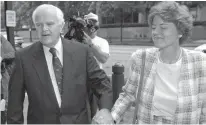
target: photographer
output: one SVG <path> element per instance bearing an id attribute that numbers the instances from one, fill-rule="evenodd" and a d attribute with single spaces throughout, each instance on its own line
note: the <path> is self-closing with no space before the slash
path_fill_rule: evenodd
<path id="1" fill-rule="evenodd" d="M 109 57 L 109 45 L 107 41 L 107 40 L 104 39 L 97 36 L 97 31 L 99 28 L 98 16 L 92 13 L 88 13 L 90 14 L 84 16 L 84 20 L 80 17 L 75 17 L 69 18 L 68 32 L 64 35 L 64 38 L 71 40 L 74 39 L 74 40 L 83 44 L 87 46 L 89 46 L 90 50 L 93 54 L 96 61 L 101 69 L 103 68 L 102 65 L 102 64 L 106 62 Z M 90 91 L 89 94 L 89 98 L 91 113 L 91 117 L 93 117 L 96 113 L 98 111 L 100 102 L 99 101 L 97 97 Z"/>
<path id="2" fill-rule="evenodd" d="M 98 16 L 96 14 L 90 13 L 89 14 L 84 16 L 84 20 L 86 21 L 87 25 L 87 27 L 84 33 L 84 38 L 85 40 L 83 42 L 88 45 L 90 46 L 90 50 L 92 51 L 94 56 L 98 63 L 101 69 L 103 69 L 102 63 L 103 64 L 104 62 L 105 64 L 108 59 L 110 54 L 109 53 L 109 46 L 108 41 L 102 38 L 97 36 L 97 30 L 99 29 L 99 25 Z M 98 110 L 99 104 L 99 102 L 96 96 L 93 95 L 95 94 L 91 94 L 90 99 L 91 97 L 91 112 L 92 116 L 94 116 Z"/>
<path id="3" fill-rule="evenodd" d="M 89 45 L 101 69 L 102 67 L 103 69 L 102 65 L 104 62 L 105 64 L 108 59 L 110 54 L 109 53 L 109 46 L 108 41 L 102 38 L 97 36 L 97 30 L 99 29 L 99 25 L 98 16 L 96 14 L 90 13 L 89 14 L 84 16 L 85 21 L 86 19 L 87 24 L 89 24 L 92 26 L 88 28 L 87 29 L 85 36 L 86 40 L 83 42 Z M 88 37 L 87 35 L 88 33 Z M 91 37 L 91 41 L 90 39 Z"/>
<path id="4" fill-rule="evenodd" d="M 79 42 L 88 45 L 101 69 L 103 69 L 102 65 L 104 62 L 105 64 L 108 59 L 110 54 L 109 53 L 109 46 L 108 41 L 102 38 L 97 36 L 97 30 L 99 29 L 99 25 L 98 16 L 92 13 L 88 13 L 90 14 L 84 16 L 84 19 L 83 19 L 79 17 L 75 18 L 77 17 L 70 18 L 69 21 L 68 31 L 65 35 L 64 38 L 69 39 L 69 40 L 74 39 Z"/>

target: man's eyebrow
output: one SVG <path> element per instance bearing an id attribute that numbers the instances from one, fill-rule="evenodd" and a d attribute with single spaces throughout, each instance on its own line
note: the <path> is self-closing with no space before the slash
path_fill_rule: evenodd
<path id="1" fill-rule="evenodd" d="M 164 22 L 160 24 L 161 26 L 164 25 L 168 25 L 168 23 L 166 22 Z"/>

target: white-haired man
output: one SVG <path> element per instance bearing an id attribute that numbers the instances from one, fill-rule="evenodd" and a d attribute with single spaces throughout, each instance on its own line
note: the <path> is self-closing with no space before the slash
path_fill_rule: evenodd
<path id="1" fill-rule="evenodd" d="M 32 45 L 21 50 L 16 53 L 15 63 L 15 67 L 9 83 L 9 89 L 8 112 L 7 122 L 10 124 L 15 123 L 23 124 L 23 104 L 25 92 L 27 92 L 29 101 L 27 121 L 28 124 L 90 124 L 87 106 L 87 89 L 92 89 L 98 98 L 99 96 L 100 104 L 100 109 L 108 112 L 112 106 L 112 89 L 109 80 L 104 71 L 100 69 L 97 63 L 91 53 L 88 47 L 74 41 L 64 39 L 60 35 L 62 29 L 64 25 L 64 20 L 62 11 L 58 8 L 52 5 L 44 4 L 37 7 L 33 13 L 32 17 L 40 40 Z"/>

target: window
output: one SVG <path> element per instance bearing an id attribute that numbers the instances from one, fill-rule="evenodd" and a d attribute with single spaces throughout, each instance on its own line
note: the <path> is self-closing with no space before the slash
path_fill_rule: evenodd
<path id="1" fill-rule="evenodd" d="M 133 23 L 138 23 L 139 18 L 139 14 L 136 9 L 133 13 Z"/>
<path id="2" fill-rule="evenodd" d="M 114 24 L 115 22 L 114 21 L 114 17 L 112 16 L 108 17 L 107 18 L 107 24 Z"/>
<path id="3" fill-rule="evenodd" d="M 124 24 L 137 24 L 139 20 L 139 14 L 138 9 L 134 9 L 134 11 L 132 8 L 128 8 L 120 9 L 122 8 L 118 8 L 116 9 L 112 12 L 114 13 L 106 17 L 102 17 L 102 24 L 121 24 L 121 19 L 123 23 Z M 122 13 L 120 12 L 123 11 Z"/>
<path id="4" fill-rule="evenodd" d="M 131 8 L 127 8 L 123 10 L 123 23 L 132 23 L 132 17 L 133 19 L 132 14 Z"/>

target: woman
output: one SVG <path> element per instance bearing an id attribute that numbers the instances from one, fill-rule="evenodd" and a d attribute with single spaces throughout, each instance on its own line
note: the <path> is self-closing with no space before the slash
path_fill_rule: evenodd
<path id="1" fill-rule="evenodd" d="M 146 49 L 145 69 L 140 101 L 138 104 L 139 108 L 139 112 L 137 113 L 138 121 L 137 123 L 144 124 L 191 124 L 206 123 L 206 56 L 202 53 L 180 47 L 181 43 L 186 42 L 191 35 L 192 25 L 193 27 L 192 17 L 189 13 L 187 8 L 175 2 L 161 2 L 151 8 L 148 20 L 152 33 L 152 38 L 156 48 L 152 48 Z M 138 50 L 132 54 L 131 58 L 130 75 L 125 86 L 123 86 L 123 91 L 115 103 L 110 115 L 116 123 L 119 123 L 123 116 L 123 115 L 131 104 L 135 102 L 136 96 L 136 91 L 138 90 L 140 75 L 140 70 L 143 50 Z M 100 123 L 111 121 L 108 117 L 108 115 L 101 114 L 97 114 L 93 121 Z"/>

